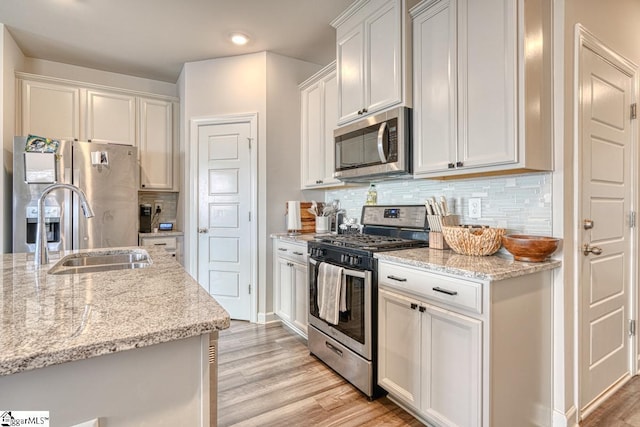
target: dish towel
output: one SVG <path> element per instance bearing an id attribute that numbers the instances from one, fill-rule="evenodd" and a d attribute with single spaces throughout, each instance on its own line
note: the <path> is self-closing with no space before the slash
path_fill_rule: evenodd
<path id="1" fill-rule="evenodd" d="M 339 321 L 339 313 L 341 308 L 346 309 L 346 291 L 345 286 L 342 286 L 342 280 L 344 268 L 327 263 L 320 263 L 317 282 L 318 290 L 318 297 L 319 317 L 327 322 L 331 324 L 337 325 Z"/>

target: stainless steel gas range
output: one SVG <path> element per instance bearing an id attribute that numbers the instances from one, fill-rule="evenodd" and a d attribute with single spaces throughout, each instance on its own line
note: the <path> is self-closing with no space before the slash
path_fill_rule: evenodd
<path id="1" fill-rule="evenodd" d="M 350 234 L 319 236 L 308 244 L 309 256 L 310 315 L 309 319 L 308 344 L 310 352 L 350 382 L 371 399 L 383 393 L 377 385 L 377 261 L 374 257 L 375 252 L 428 246 L 428 234 L 425 205 L 378 206 L 363 206 L 361 221 L 363 226 L 362 234 Z M 320 315 L 319 294 L 325 290 L 325 269 L 321 268 L 322 263 L 329 263 L 340 275 L 340 307 L 336 324 Z"/>

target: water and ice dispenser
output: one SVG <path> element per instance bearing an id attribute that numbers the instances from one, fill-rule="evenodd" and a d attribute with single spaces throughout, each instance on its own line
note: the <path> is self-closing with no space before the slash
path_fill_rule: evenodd
<path id="1" fill-rule="evenodd" d="M 48 243 L 59 243 L 61 240 L 60 216 L 61 208 L 58 206 L 45 206 L 45 227 Z M 26 209 L 26 243 L 35 245 L 37 232 L 38 210 L 37 205 L 33 206 L 28 206 Z"/>

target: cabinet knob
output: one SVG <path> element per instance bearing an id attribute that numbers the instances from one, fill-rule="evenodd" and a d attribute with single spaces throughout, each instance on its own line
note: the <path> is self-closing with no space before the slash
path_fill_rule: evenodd
<path id="1" fill-rule="evenodd" d="M 417 304 L 415 303 L 411 303 L 410 306 L 410 308 L 415 310 L 417 308 Z"/>
<path id="2" fill-rule="evenodd" d="M 199 228 L 198 231 L 198 233 L 203 234 L 208 233 L 208 228 Z"/>
<path id="3" fill-rule="evenodd" d="M 141 187 L 144 188 L 147 186 L 145 184 L 141 184 Z"/>
<path id="4" fill-rule="evenodd" d="M 456 167 L 463 167 L 463 162 L 459 161 L 457 162 L 456 163 Z"/>
<path id="5" fill-rule="evenodd" d="M 369 111 L 365 108 L 363 108 L 362 111 L 363 114 L 368 112 Z"/>
<path id="6" fill-rule="evenodd" d="M 451 169 L 455 168 L 455 164 L 453 163 L 448 163 L 448 168 Z"/>

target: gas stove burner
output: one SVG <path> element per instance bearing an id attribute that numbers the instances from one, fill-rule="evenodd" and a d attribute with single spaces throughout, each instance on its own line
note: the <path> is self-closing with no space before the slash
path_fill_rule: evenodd
<path id="1" fill-rule="evenodd" d="M 372 235 L 339 235 L 337 236 L 324 236 L 318 239 L 320 242 L 336 246 L 350 248 L 357 248 L 370 251 L 386 249 L 411 247 L 418 246 L 423 246 L 425 242 L 396 237 Z"/>

